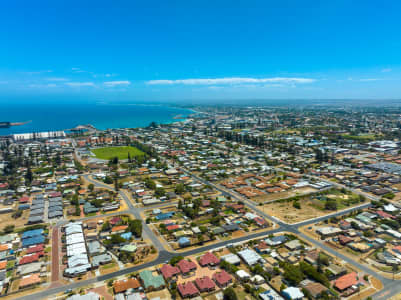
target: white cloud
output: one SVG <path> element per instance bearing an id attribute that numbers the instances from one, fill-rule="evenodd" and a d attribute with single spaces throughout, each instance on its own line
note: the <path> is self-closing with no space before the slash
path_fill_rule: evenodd
<path id="1" fill-rule="evenodd" d="M 48 81 L 56 81 L 60 82 L 63 81 L 67 81 L 70 79 L 59 77 L 50 77 L 45 79 Z"/>
<path id="2" fill-rule="evenodd" d="M 131 82 L 129 81 L 106 81 L 108 82 L 104 82 L 104 86 L 105 85 L 109 87 L 122 86 L 127 86 L 131 84 Z"/>
<path id="3" fill-rule="evenodd" d="M 30 88 L 53 88 L 58 87 L 57 85 L 53 83 L 48 83 L 50 84 L 31 84 L 27 86 Z"/>
<path id="4" fill-rule="evenodd" d="M 92 82 L 68 82 L 64 84 L 68 85 L 66 86 L 75 87 L 92 87 L 96 85 Z"/>
<path id="5" fill-rule="evenodd" d="M 146 84 L 153 85 L 175 85 L 179 84 L 186 85 L 222 85 L 245 84 L 270 83 L 301 83 L 301 84 L 314 82 L 317 80 L 310 78 L 284 77 L 262 78 L 235 77 L 234 77 L 227 77 L 223 78 L 201 79 L 192 79 L 170 80 L 151 80 L 146 82 Z"/>
<path id="6" fill-rule="evenodd" d="M 70 69 L 75 73 L 83 73 L 88 72 L 79 68 L 74 68 L 76 67 Z"/>
<path id="7" fill-rule="evenodd" d="M 366 79 L 361 79 L 358 81 L 365 82 L 369 82 L 382 80 L 383 79 L 375 78 L 364 78 Z"/>
<path id="8" fill-rule="evenodd" d="M 47 73 L 51 73 L 54 71 L 50 70 L 44 70 L 40 71 L 32 71 L 22 72 L 22 73 L 30 75 L 37 75 Z"/>
<path id="9" fill-rule="evenodd" d="M 381 72 L 386 73 L 390 72 L 393 70 L 390 68 L 385 68 L 381 70 Z"/>

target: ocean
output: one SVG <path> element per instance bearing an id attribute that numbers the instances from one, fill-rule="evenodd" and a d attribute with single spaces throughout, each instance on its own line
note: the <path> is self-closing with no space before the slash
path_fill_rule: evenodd
<path id="1" fill-rule="evenodd" d="M 186 109 L 162 105 L 122 104 L 94 103 L 44 103 L 40 104 L 32 103 L 18 103 L 0 104 L 0 105 L 0 122 L 19 122 L 32 121 L 27 124 L 19 126 L 13 126 L 9 128 L 0 128 L 0 135 L 7 135 L 15 133 L 24 133 L 48 131 L 63 130 L 67 130 L 80 125 L 90 124 L 101 130 L 112 128 L 132 128 L 148 126 L 153 121 L 159 124 L 166 124 L 182 120 L 194 112 Z"/>

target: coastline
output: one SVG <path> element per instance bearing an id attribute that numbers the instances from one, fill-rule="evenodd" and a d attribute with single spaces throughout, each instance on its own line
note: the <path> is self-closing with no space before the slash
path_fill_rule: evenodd
<path id="1" fill-rule="evenodd" d="M 161 104 L 138 104 L 134 103 L 120 104 L 111 104 L 99 105 L 95 103 L 82 106 L 69 104 L 60 106 L 57 103 L 43 110 L 38 110 L 34 104 L 24 111 L 17 110 L 13 105 L 3 107 L 3 114 L 0 113 L 0 119 L 18 119 L 25 118 L 32 119 L 32 123 L 22 126 L 0 129 L 0 136 L 9 136 L 15 134 L 20 134 L 55 131 L 63 131 L 67 132 L 78 125 L 89 124 L 93 125 L 96 129 L 101 130 L 125 128 L 143 128 L 147 126 L 152 122 L 162 125 L 166 125 L 187 120 L 190 115 L 196 113 L 194 110 L 186 108 Z M 178 115 L 181 118 L 175 119 Z"/>

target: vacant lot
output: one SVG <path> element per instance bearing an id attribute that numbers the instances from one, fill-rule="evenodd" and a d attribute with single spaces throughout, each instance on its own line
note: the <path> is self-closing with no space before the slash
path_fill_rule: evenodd
<path id="1" fill-rule="evenodd" d="M 271 193 L 261 196 L 254 197 L 252 200 L 259 203 L 263 203 L 269 201 L 273 201 L 281 199 L 283 199 L 300 195 L 303 195 L 313 193 L 317 190 L 310 187 L 302 187 L 304 188 L 299 188 L 297 189 L 280 192 L 275 193 Z"/>
<path id="2" fill-rule="evenodd" d="M 109 160 L 117 156 L 119 160 L 129 159 L 128 158 L 128 153 L 130 154 L 131 158 L 144 155 L 144 152 L 134 147 L 128 146 L 122 146 L 120 147 L 109 147 L 93 149 L 91 150 L 95 155 L 96 157 L 100 159 Z"/>
<path id="3" fill-rule="evenodd" d="M 320 194 L 298 196 L 296 200 L 292 198 L 269 203 L 260 206 L 261 210 L 268 214 L 276 217 L 288 223 L 295 223 L 317 217 L 323 216 L 345 208 L 360 204 L 362 203 L 358 195 L 347 192 L 343 193 L 342 191 L 336 189 L 332 189 L 320 193 Z M 333 209 L 326 209 L 326 201 L 330 201 L 335 203 Z M 294 202 L 300 203 L 299 204 L 298 208 L 294 207 Z"/>
<path id="4" fill-rule="evenodd" d="M 29 216 L 29 210 L 24 210 L 21 217 L 20 217 L 16 219 L 12 217 L 12 213 L 0 214 L 0 221 L 1 227 L 0 225 L 0 230 L 4 230 L 5 227 L 10 225 L 14 225 L 16 229 L 17 228 L 21 228 L 24 227 L 28 220 Z"/>

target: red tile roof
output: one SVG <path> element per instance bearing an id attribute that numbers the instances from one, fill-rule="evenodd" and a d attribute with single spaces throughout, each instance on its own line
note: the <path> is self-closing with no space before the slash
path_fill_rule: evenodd
<path id="1" fill-rule="evenodd" d="M 376 214 L 381 217 L 384 218 L 388 219 L 389 218 L 393 219 L 396 218 L 392 215 L 380 210 L 381 211 L 377 211 Z"/>
<path id="2" fill-rule="evenodd" d="M 0 270 L 4 270 L 5 269 L 7 265 L 7 261 L 0 261 Z"/>
<path id="3" fill-rule="evenodd" d="M 117 217 L 113 217 L 109 222 L 110 222 L 110 224 L 114 225 L 121 221 L 121 218 Z"/>
<path id="4" fill-rule="evenodd" d="M 137 289 L 141 286 L 139 282 L 136 278 L 129 278 L 131 279 L 126 279 L 117 281 L 113 283 L 113 288 L 115 293 L 119 293 L 124 292 L 129 289 Z"/>
<path id="5" fill-rule="evenodd" d="M 27 264 L 30 263 L 35 262 L 39 260 L 39 253 L 34 253 L 36 254 L 27 255 L 21 258 L 19 262 L 19 265 Z"/>
<path id="6" fill-rule="evenodd" d="M 35 274 L 30 275 L 26 277 L 23 277 L 20 282 L 19 286 L 20 288 L 23 287 L 31 285 L 38 283 L 40 283 L 41 279 L 40 281 L 39 273 L 35 273 Z"/>
<path id="7" fill-rule="evenodd" d="M 40 252 L 44 251 L 44 244 L 38 244 L 38 245 L 31 247 L 27 248 L 27 254 L 31 254 L 33 253 Z"/>
<path id="8" fill-rule="evenodd" d="M 348 274 L 342 276 L 336 280 L 334 285 L 337 289 L 341 291 L 346 289 L 352 286 L 353 285 L 357 284 L 358 281 L 357 274 L 356 272 L 352 272 Z"/>
<path id="9" fill-rule="evenodd" d="M 19 199 L 20 204 L 21 203 L 25 203 L 29 201 L 29 197 L 25 196 L 20 198 Z"/>
<path id="10" fill-rule="evenodd" d="M 205 276 L 201 278 L 196 278 L 195 283 L 197 287 L 198 287 L 201 292 L 205 291 L 209 291 L 215 289 L 215 284 L 211 279 L 210 277 L 206 276 Z"/>
<path id="11" fill-rule="evenodd" d="M 213 276 L 213 278 L 219 286 L 224 286 L 228 284 L 228 283 L 232 281 L 232 279 L 230 275 L 224 270 L 220 271 L 222 272 L 216 272 Z"/>
<path id="12" fill-rule="evenodd" d="M 212 265 L 216 265 L 220 263 L 220 261 L 215 255 L 210 252 L 206 252 L 200 259 L 199 262 L 201 266 Z"/>
<path id="13" fill-rule="evenodd" d="M 0 252 L 5 251 L 11 248 L 10 244 L 1 244 L 0 247 Z"/>
<path id="14" fill-rule="evenodd" d="M 50 193 L 49 196 L 50 198 L 61 197 L 62 196 L 61 192 L 52 192 L 54 193 Z"/>
<path id="15" fill-rule="evenodd" d="M 177 286 L 179 293 L 180 291 L 181 296 L 185 298 L 186 297 L 194 296 L 198 294 L 199 294 L 199 292 L 195 285 L 191 282 L 187 282 L 186 284 L 180 284 Z"/>
<path id="16" fill-rule="evenodd" d="M 177 263 L 178 268 L 180 269 L 183 274 L 188 273 L 193 270 L 197 268 L 196 264 L 192 261 L 183 259 Z"/>
<path id="17" fill-rule="evenodd" d="M 343 235 L 339 235 L 338 237 L 339 241 L 342 245 L 344 245 L 353 241 L 353 239 L 347 236 Z"/>
<path id="18" fill-rule="evenodd" d="M 174 267 L 169 264 L 164 264 L 160 269 L 160 270 L 162 274 L 165 279 L 169 279 L 174 276 L 180 273 L 180 269 L 179 271 L 178 267 Z"/>
<path id="19" fill-rule="evenodd" d="M 262 226 L 266 225 L 266 220 L 260 217 L 255 217 L 254 220 L 257 224 L 257 225 Z"/>
<path id="20" fill-rule="evenodd" d="M 128 227 L 127 225 L 120 225 L 122 226 L 117 226 L 113 227 L 111 231 L 113 232 L 117 232 L 126 230 Z"/>
<path id="21" fill-rule="evenodd" d="M 180 228 L 180 225 L 170 225 L 165 228 L 169 231 L 172 231 Z"/>

